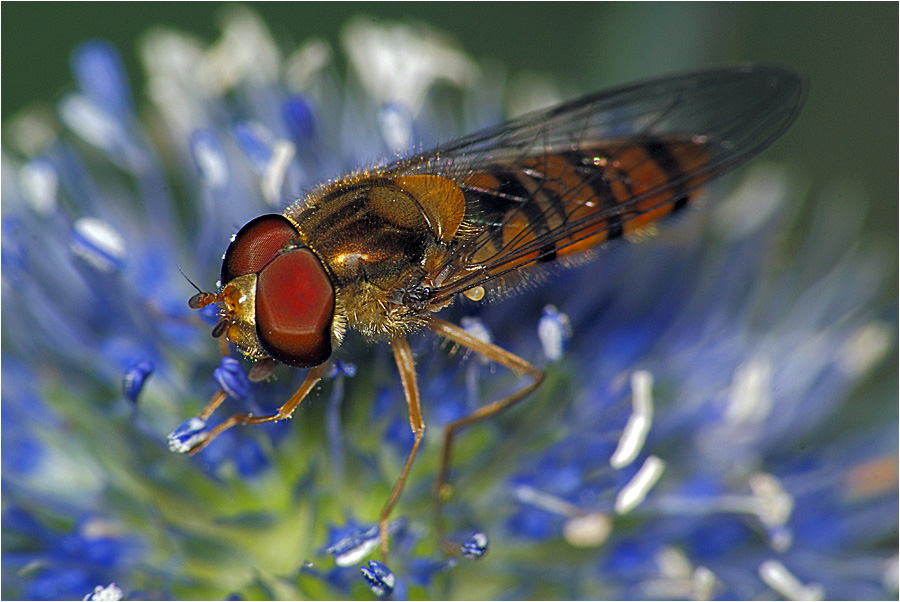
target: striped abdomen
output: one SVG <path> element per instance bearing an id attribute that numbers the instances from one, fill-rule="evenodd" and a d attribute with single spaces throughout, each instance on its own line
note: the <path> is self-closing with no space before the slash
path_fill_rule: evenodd
<path id="1" fill-rule="evenodd" d="M 546 262 L 592 248 L 604 242 L 632 233 L 686 205 L 692 192 L 712 177 L 705 168 L 709 159 L 702 140 L 669 140 L 648 139 L 614 142 L 527 158 L 514 163 L 498 164 L 464 178 L 460 184 L 467 201 L 467 213 L 486 227 L 472 246 L 471 263 L 487 266 L 489 274 L 498 274 L 535 261 Z"/>

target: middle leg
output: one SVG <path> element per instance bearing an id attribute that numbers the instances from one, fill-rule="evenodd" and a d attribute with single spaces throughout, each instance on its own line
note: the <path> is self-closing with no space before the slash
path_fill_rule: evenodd
<path id="1" fill-rule="evenodd" d="M 403 468 L 381 513 L 379 524 L 382 556 L 386 558 L 388 551 L 388 518 L 401 493 L 423 437 L 425 429 L 425 425 L 422 417 L 414 361 L 410 347 L 405 337 L 399 336 L 391 341 L 394 357 L 401 377 L 401 381 L 408 407 L 411 426 L 414 436 L 414 442 Z"/>

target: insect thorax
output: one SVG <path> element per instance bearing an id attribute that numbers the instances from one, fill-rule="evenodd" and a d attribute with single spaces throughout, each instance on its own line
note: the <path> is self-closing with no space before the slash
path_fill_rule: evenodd
<path id="1" fill-rule="evenodd" d="M 418 328 L 427 313 L 414 310 L 404 303 L 403 292 L 414 289 L 427 278 L 427 265 L 447 246 L 440 242 L 420 202 L 406 189 L 390 178 L 372 176 L 348 181 L 328 188 L 307 201 L 294 204 L 285 211 L 285 216 L 295 223 L 303 239 L 322 261 L 334 283 L 336 300 L 335 331 L 336 338 L 341 338 L 344 328 L 353 328 L 372 338 L 392 337 Z"/>

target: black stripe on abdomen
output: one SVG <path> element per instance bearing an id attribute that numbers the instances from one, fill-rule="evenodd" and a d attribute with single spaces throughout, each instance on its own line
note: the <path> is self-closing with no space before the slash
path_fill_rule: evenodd
<path id="1" fill-rule="evenodd" d="M 525 188 L 520 179 L 531 177 L 522 172 L 514 173 L 503 169 L 492 173 L 500 183 L 500 196 L 521 198 L 525 200 L 517 205 L 513 204 L 509 211 L 521 211 L 527 220 L 533 237 L 545 234 L 550 231 L 550 227 L 539 199 Z M 556 248 L 552 242 L 542 246 L 539 250 L 538 261 L 548 262 L 556 259 Z M 533 178 L 537 187 L 540 188 L 541 183 Z"/>
<path id="2" fill-rule="evenodd" d="M 606 168 L 594 164 L 593 159 L 598 153 L 588 153 L 578 150 L 573 150 L 561 154 L 567 161 L 578 169 L 579 175 L 590 188 L 592 195 L 601 201 L 600 211 L 610 210 L 620 204 L 606 178 Z M 606 225 L 604 229 L 607 241 L 621 237 L 624 231 L 620 214 L 612 214 L 605 218 Z"/>
<path id="3" fill-rule="evenodd" d="M 673 186 L 675 199 L 673 205 L 672 214 L 686 206 L 689 196 L 685 189 L 684 184 L 678 180 L 683 179 L 684 175 L 683 171 L 677 160 L 670 152 L 668 145 L 657 140 L 649 140 L 643 143 L 643 147 L 648 157 L 665 173 L 668 180 Z"/>

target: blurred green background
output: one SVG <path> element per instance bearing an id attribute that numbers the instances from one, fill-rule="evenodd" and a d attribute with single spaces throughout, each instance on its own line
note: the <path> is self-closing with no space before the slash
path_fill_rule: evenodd
<path id="1" fill-rule="evenodd" d="M 422 20 L 456 37 L 464 49 L 479 59 L 489 59 L 505 66 L 511 76 L 528 72 L 552 76 L 565 91 L 583 92 L 667 72 L 724 63 L 745 62 L 772 63 L 791 67 L 806 75 L 810 83 L 809 103 L 792 131 L 765 156 L 773 160 L 789 160 L 792 167 L 811 179 L 814 193 L 840 182 L 862 192 L 870 204 L 867 220 L 873 240 L 881 240 L 893 266 L 897 257 L 898 188 L 898 5 L 894 3 L 689 3 L 614 4 L 598 3 L 257 3 L 250 5 L 263 17 L 285 51 L 313 35 L 338 45 L 340 28 L 350 17 L 362 13 L 378 19 Z M 208 42 L 216 38 L 222 3 L 51 3 L 25 2 L 2 4 L 2 119 L 35 102 L 50 102 L 72 86 L 68 58 L 73 47 L 85 39 L 101 37 L 111 41 L 122 51 L 132 83 L 141 82 L 142 72 L 137 57 L 137 38 L 151 25 L 166 25 L 189 31 Z"/>

